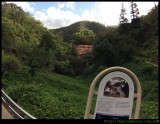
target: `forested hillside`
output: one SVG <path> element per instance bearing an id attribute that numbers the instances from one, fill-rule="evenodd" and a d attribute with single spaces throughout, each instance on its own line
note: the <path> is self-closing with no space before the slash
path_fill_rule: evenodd
<path id="1" fill-rule="evenodd" d="M 106 31 L 106 27 L 105 26 L 101 24 L 96 22 L 86 21 L 81 21 L 70 25 L 70 26 L 65 27 L 56 29 L 51 29 L 51 32 L 54 32 L 58 34 L 64 38 L 64 42 L 73 42 L 77 44 L 81 43 L 84 44 L 93 44 L 91 40 L 92 39 L 96 37 L 101 33 L 105 31 Z M 87 38 L 86 40 L 81 37 L 86 37 L 84 36 L 88 36 L 88 40 Z M 79 41 L 74 41 L 77 40 Z"/>
<path id="2" fill-rule="evenodd" d="M 64 42 L 73 43 L 76 45 L 79 44 L 91 44 L 100 47 L 100 43 L 101 44 L 106 40 L 109 41 L 105 43 L 106 46 L 101 46 L 106 47 L 110 47 L 108 48 L 113 47 L 112 51 L 109 50 L 109 53 L 114 54 L 115 59 L 116 58 L 114 53 L 124 52 L 131 52 L 132 54 L 132 58 L 136 53 L 136 56 L 150 59 L 157 60 L 158 56 L 158 5 L 156 8 L 152 8 L 148 13 L 147 15 L 139 17 L 140 18 L 135 18 L 129 23 L 120 24 L 118 28 L 118 26 L 113 27 L 111 26 L 105 27 L 105 26 L 101 24 L 96 22 L 84 21 L 77 22 L 69 26 L 61 28 L 56 29 L 52 29 L 49 31 L 56 33 L 60 36 L 62 36 L 64 40 L 63 39 Z M 102 54 L 106 54 L 108 50 L 107 48 L 107 51 L 103 51 Z M 109 42 L 110 42 L 109 37 L 114 37 L 110 39 L 112 39 L 111 44 Z M 124 46 L 118 45 L 120 44 L 125 44 Z M 116 47 L 120 47 L 118 51 Z M 127 49 L 130 49 L 130 51 L 127 51 Z M 115 40 L 115 44 L 113 43 Z M 122 56 L 124 55 L 120 53 Z M 110 44 L 110 46 L 108 46 Z"/>
<path id="3" fill-rule="evenodd" d="M 92 81 L 97 74 L 104 69 L 114 66 L 120 66 L 128 68 L 136 74 L 140 81 L 142 86 L 142 102 L 140 118 L 154 119 L 158 119 L 158 67 L 157 63 L 152 63 L 150 60 L 158 61 L 158 36 L 159 38 L 158 29 L 158 5 L 150 10 L 147 15 L 139 17 L 133 18 L 130 23 L 126 22 L 122 23 L 115 27 L 108 27 L 96 22 L 85 21 L 77 22 L 69 26 L 57 29 L 46 29 L 41 22 L 34 19 L 30 14 L 23 11 L 22 8 L 18 7 L 14 4 L 8 4 L 4 3 L 2 6 L 2 52 L 2 87 L 13 100 L 34 116 L 38 118 L 44 118 L 55 119 L 59 118 L 64 119 L 79 118 L 83 118 L 89 88 Z M 76 52 L 76 45 L 93 45 L 93 51 L 87 54 L 79 56 Z"/>
<path id="4" fill-rule="evenodd" d="M 69 63 L 74 63 L 74 56 L 76 60 L 77 59 L 78 59 L 76 55 L 77 55 L 74 47 L 72 44 L 68 44 L 64 42 L 62 42 L 63 39 L 52 33 L 47 29 L 43 27 L 42 23 L 36 20 L 27 13 L 26 13 L 19 7 L 18 7 L 14 4 L 3 4 L 2 7 L 2 51 L 3 49 L 2 59 L 4 56 L 4 58 L 2 62 L 3 66 L 2 67 L 2 74 L 3 72 L 12 70 L 15 71 L 19 70 L 21 66 L 15 61 L 20 61 L 21 65 L 22 65 L 26 66 L 29 72 L 33 75 L 37 69 L 46 69 L 50 71 L 60 71 L 64 69 L 63 73 L 73 73 L 69 70 L 64 70 L 65 67 L 66 68 L 73 68 L 71 67 L 70 67 Z"/>
<path id="5" fill-rule="evenodd" d="M 143 27 L 142 25 L 142 27 L 143 37 L 144 35 L 143 40 L 143 46 L 141 50 L 143 51 L 142 54 L 143 55 L 148 58 L 158 61 L 158 36 L 159 38 L 158 29 L 159 31 L 158 26 L 158 9 L 159 5 L 157 8 L 153 8 L 149 13 L 148 11 L 148 15 L 144 16 L 141 17 Z"/>

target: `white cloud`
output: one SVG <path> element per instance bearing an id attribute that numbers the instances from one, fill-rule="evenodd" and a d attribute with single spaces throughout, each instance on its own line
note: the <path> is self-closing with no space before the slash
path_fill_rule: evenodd
<path id="1" fill-rule="evenodd" d="M 139 14 L 140 12 L 139 16 L 146 15 L 147 15 L 147 14 L 154 6 L 154 2 L 135 2 L 137 5 L 138 10 L 139 8 Z M 124 2 L 125 4 L 126 9 L 127 7 L 127 13 L 126 17 L 127 17 L 130 23 L 131 20 L 131 13 L 130 15 L 131 7 L 131 3 L 129 2 Z M 156 6 L 158 3 L 159 2 L 156 2 Z"/>
<path id="2" fill-rule="evenodd" d="M 154 8 L 154 1 L 150 2 L 134 2 L 137 3 L 137 6 L 139 10 L 140 14 L 141 15 L 145 15 L 149 12 L 150 8 L 151 10 L 153 6 Z M 155 2 L 157 6 L 158 3 L 159 2 Z"/>
<path id="3" fill-rule="evenodd" d="M 62 2 L 57 4 L 58 7 L 56 8 L 61 9 L 65 7 L 66 7 L 72 10 L 74 10 L 74 8 L 75 2 Z"/>
<path id="4" fill-rule="evenodd" d="M 41 21 L 44 25 L 46 27 L 50 29 L 62 27 L 67 26 L 78 21 L 84 20 L 95 21 L 109 26 L 110 25 L 117 25 L 119 24 L 119 20 L 121 5 L 122 2 L 95 2 L 93 7 L 91 9 L 87 9 L 83 11 L 81 15 L 76 14 L 75 6 L 76 2 L 60 2 L 55 6 L 50 7 L 44 10 L 35 11 L 34 9 L 29 2 L 11 2 L 16 4 L 22 7 L 25 11 L 32 12 L 33 17 L 36 19 Z M 142 15 L 146 15 L 153 6 L 154 8 L 154 2 L 136 2 L 140 13 L 140 17 Z M 130 9 L 131 11 L 130 4 L 132 3 L 128 2 L 123 2 L 126 10 L 126 18 L 127 16 L 129 23 L 131 19 Z M 65 8 L 67 8 L 70 10 L 65 10 Z M 159 2 L 156 2 L 156 6 L 158 3 Z"/>
<path id="5" fill-rule="evenodd" d="M 91 10 L 87 10 L 82 13 L 82 17 L 83 19 L 87 19 L 91 21 L 94 21 L 99 22 L 106 25 L 117 25 L 119 20 L 118 21 L 119 17 L 121 5 L 121 2 L 96 2 L 92 9 Z"/>
<path id="6" fill-rule="evenodd" d="M 85 10 L 82 14 L 82 19 L 87 19 L 91 21 L 94 21 L 99 22 L 106 25 L 106 26 L 109 25 L 117 25 L 119 24 L 119 20 L 121 7 L 122 2 L 95 2 L 95 4 L 91 10 Z M 154 2 L 136 2 L 140 13 L 139 16 L 144 15 L 146 15 L 153 6 L 154 8 Z M 131 21 L 131 15 L 130 13 L 131 9 L 130 5 L 131 7 L 131 2 L 123 2 L 126 10 L 126 16 L 129 22 Z M 156 1 L 156 5 L 158 4 Z"/>
<path id="7" fill-rule="evenodd" d="M 57 28 L 70 25 L 71 24 L 78 21 L 85 20 L 100 22 L 100 23 L 108 25 L 117 25 L 119 20 L 119 15 L 120 11 L 119 11 L 121 6 L 120 2 L 96 2 L 92 9 L 90 10 L 86 10 L 80 15 L 78 15 L 72 12 L 73 11 L 66 11 L 61 9 L 65 7 L 66 6 L 73 5 L 73 2 L 72 4 L 62 3 L 57 5 L 59 6 L 55 7 L 49 7 L 46 12 L 35 12 L 34 17 L 39 20 L 43 23 L 45 24 L 43 25 L 50 29 Z M 112 9 L 115 7 L 117 9 Z M 117 14 L 118 12 L 118 16 Z"/>
<path id="8" fill-rule="evenodd" d="M 32 12 L 33 13 L 35 11 L 33 7 L 30 6 L 29 2 L 5 2 L 8 3 L 13 3 L 17 5 L 18 6 L 22 7 L 23 10 L 28 12 Z"/>
<path id="9" fill-rule="evenodd" d="M 43 22 L 48 19 L 47 15 L 43 12 L 39 11 L 36 11 L 34 15 L 35 18 L 38 19 Z"/>
<path id="10" fill-rule="evenodd" d="M 43 25 L 50 29 L 57 28 L 69 25 L 77 21 L 80 21 L 81 19 L 81 17 L 77 15 L 70 11 L 67 11 L 61 10 L 58 8 L 53 7 L 49 7 L 46 12 L 47 13 L 43 12 L 39 12 L 41 11 L 35 12 L 34 16 L 36 20 L 37 19 L 41 21 L 41 22 L 45 24 Z"/>
<path id="11" fill-rule="evenodd" d="M 73 11 L 75 3 L 76 2 L 67 2 L 66 5 L 67 8 L 71 8 Z"/>
<path id="12" fill-rule="evenodd" d="M 102 2 L 98 3 L 99 2 L 95 3 L 94 11 L 97 17 L 96 19 L 97 21 L 102 23 L 106 25 L 116 25 L 118 22 L 121 4 L 121 2 Z"/>

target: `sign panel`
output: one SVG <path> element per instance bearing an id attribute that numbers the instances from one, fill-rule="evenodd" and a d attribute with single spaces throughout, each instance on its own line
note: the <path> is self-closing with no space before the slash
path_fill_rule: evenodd
<path id="1" fill-rule="evenodd" d="M 129 76 L 126 73 L 118 71 L 116 71 L 108 74 L 102 79 L 99 86 L 97 99 L 95 111 L 94 116 L 95 119 L 128 119 L 131 117 L 132 111 L 133 102 L 134 94 L 134 87 L 133 82 Z"/>

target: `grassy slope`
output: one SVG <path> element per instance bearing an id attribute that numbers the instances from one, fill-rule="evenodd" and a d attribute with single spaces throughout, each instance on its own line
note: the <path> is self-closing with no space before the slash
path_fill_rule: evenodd
<path id="1" fill-rule="evenodd" d="M 24 82 L 20 80 L 23 78 L 23 75 L 19 81 L 18 79 L 9 84 L 5 90 L 11 98 L 21 106 L 27 111 L 37 118 L 60 119 L 60 118 L 67 119 L 75 118 L 75 119 L 79 118 L 83 118 L 85 110 L 86 102 L 88 94 L 88 88 L 82 80 L 80 80 L 52 73 L 44 72 L 42 73 L 37 73 L 33 80 L 32 81 Z M 13 76 L 9 79 L 11 80 Z"/>
<path id="2" fill-rule="evenodd" d="M 90 78 L 84 78 L 86 79 L 78 78 L 73 78 L 66 76 L 53 73 L 45 72 L 39 72 L 33 77 L 28 77 L 20 73 L 19 76 L 11 74 L 7 76 L 8 75 L 2 76 L 2 82 L 8 84 L 4 86 L 4 89 L 11 98 L 17 103 L 34 116 L 38 118 L 57 119 L 83 119 L 84 114 L 88 95 L 89 88 L 91 81 L 94 77 L 90 76 Z M 158 69 L 155 67 L 146 63 L 140 62 L 142 63 L 129 63 L 123 66 L 126 67 L 135 73 L 139 79 L 141 83 L 142 89 L 142 102 L 140 118 L 154 119 L 158 119 Z M 92 109 L 92 113 L 93 111 L 95 109 Z M 15 79 L 16 76 L 16 81 Z"/>

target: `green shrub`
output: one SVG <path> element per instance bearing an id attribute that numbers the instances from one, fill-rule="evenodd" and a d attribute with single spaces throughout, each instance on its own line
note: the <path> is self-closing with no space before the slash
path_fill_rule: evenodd
<path id="1" fill-rule="evenodd" d="M 55 70 L 54 71 L 61 74 L 68 74 L 69 72 L 68 64 L 70 63 L 63 61 L 59 62 L 59 61 L 55 63 Z"/>
<path id="2" fill-rule="evenodd" d="M 142 72 L 140 72 L 143 76 L 145 78 L 149 80 L 153 80 L 158 79 L 158 69 L 157 68 L 150 64 L 141 63 L 143 64 L 140 70 Z"/>
<path id="3" fill-rule="evenodd" d="M 24 66 L 20 60 L 13 54 L 9 54 L 4 52 L 3 50 L 2 53 L 2 74 L 7 71 L 7 72 L 12 71 L 16 72 L 20 72 Z"/>
<path id="4" fill-rule="evenodd" d="M 145 74 L 149 75 L 153 72 L 153 68 L 154 69 L 152 65 L 147 65 L 142 68 L 142 73 Z"/>
<path id="5" fill-rule="evenodd" d="M 86 77 L 92 75 L 96 70 L 95 66 L 93 65 L 91 66 L 90 66 L 84 70 L 83 75 Z"/>

